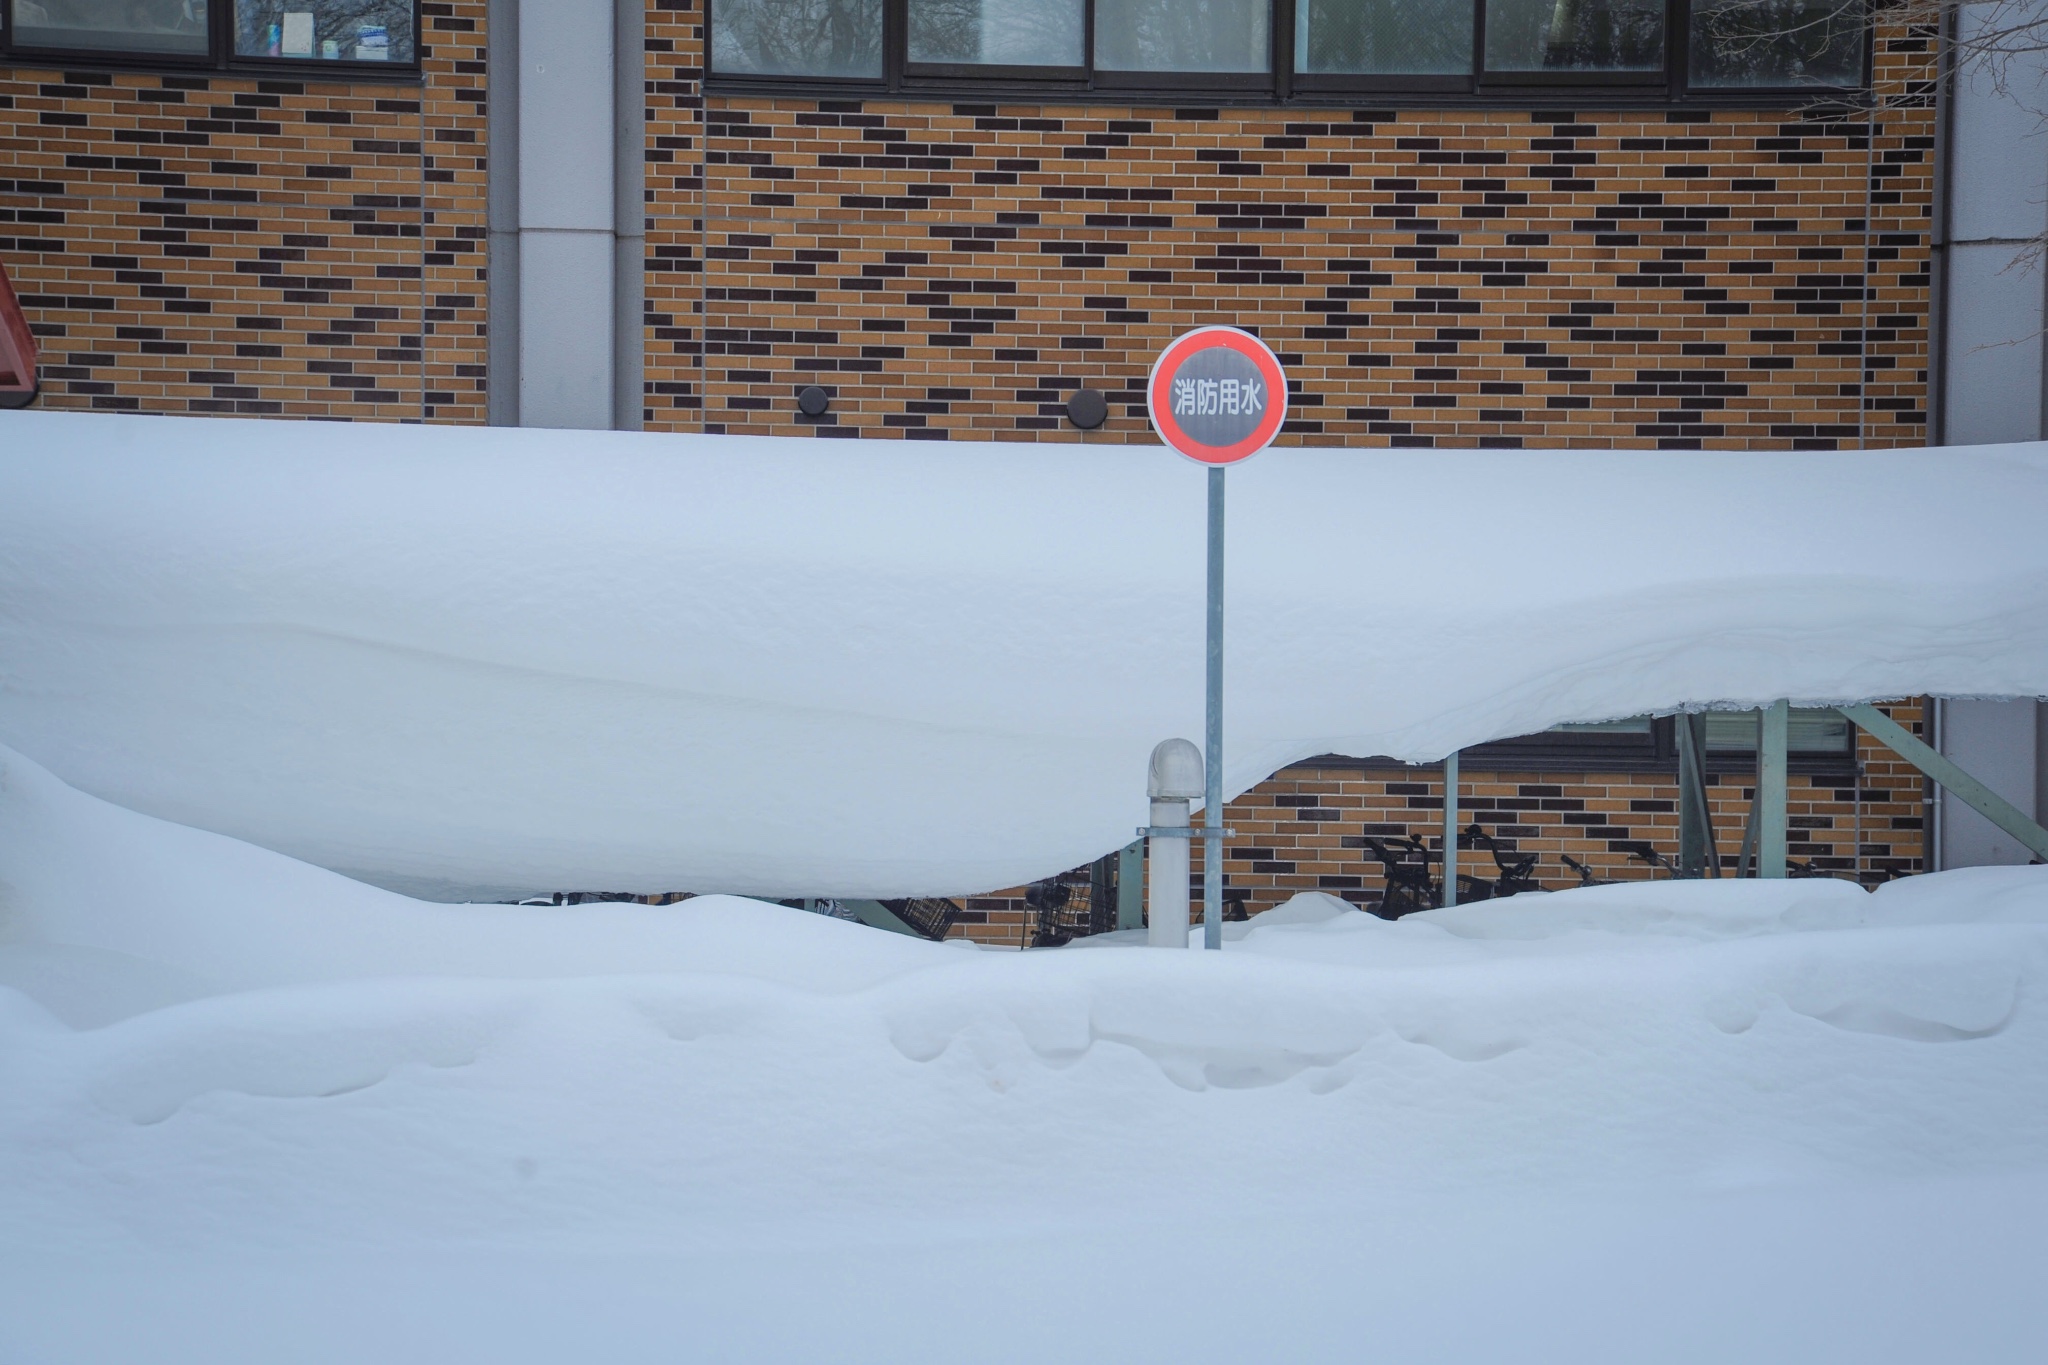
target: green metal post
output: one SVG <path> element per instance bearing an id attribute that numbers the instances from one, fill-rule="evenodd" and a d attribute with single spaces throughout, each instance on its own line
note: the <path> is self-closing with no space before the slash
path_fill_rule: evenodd
<path id="1" fill-rule="evenodd" d="M 1458 836 L 1459 814 L 1459 752 L 1453 751 L 1444 761 L 1443 849 L 1441 904 L 1445 907 L 1455 906 L 1457 902 Z"/>
<path id="2" fill-rule="evenodd" d="M 1682 713 L 1675 718 L 1679 771 L 1680 852 L 1679 865 L 1682 876 L 1692 878 L 1721 874 L 1704 781 L 1704 715 Z"/>
<path id="3" fill-rule="evenodd" d="M 1787 875 L 1787 838 L 1789 701 L 1778 700 L 1760 712 L 1759 723 L 1756 801 L 1758 877 L 1782 879 Z"/>
<path id="4" fill-rule="evenodd" d="M 1123 847 L 1117 855 L 1117 929 L 1122 930 L 1135 930 L 1144 928 L 1143 906 L 1144 902 L 1144 864 L 1145 840 L 1139 839 Z"/>

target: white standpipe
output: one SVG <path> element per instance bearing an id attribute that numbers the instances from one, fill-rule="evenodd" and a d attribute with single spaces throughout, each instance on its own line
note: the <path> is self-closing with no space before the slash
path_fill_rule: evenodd
<path id="1" fill-rule="evenodd" d="M 1148 946 L 1184 948 L 1189 947 L 1191 854 L 1189 839 L 1156 835 L 1150 840 L 1147 873 Z M 1151 801 L 1151 821 L 1155 827 L 1186 827 L 1190 818 L 1189 800 L 1155 800 Z"/>
<path id="2" fill-rule="evenodd" d="M 1190 886 L 1190 841 L 1185 835 L 1152 834 L 1149 840 L 1146 895 L 1149 947 L 1189 948 Z M 1191 800 L 1203 794 L 1205 777 L 1201 753 L 1193 743 L 1181 738 L 1161 742 L 1152 752 L 1148 775 L 1151 828 L 1185 830 L 1189 825 Z"/>

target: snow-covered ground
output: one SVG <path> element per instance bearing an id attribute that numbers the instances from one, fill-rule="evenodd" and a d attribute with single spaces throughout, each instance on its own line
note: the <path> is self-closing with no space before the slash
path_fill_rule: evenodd
<path id="1" fill-rule="evenodd" d="M 580 888 L 794 895 L 973 894 L 1060 872 L 1120 846 L 1147 817 L 1142 777 L 1155 742 L 1202 735 L 1203 477 L 1163 448 L 793 440 L 17 412 L 0 415 L 0 740 L 97 796 L 439 900 Z M 1230 472 L 1226 789 L 1234 794 L 1294 760 L 1328 752 L 1432 760 L 1479 741 L 1692 703 L 1835 702 L 1921 694 L 2048 696 L 2048 446 L 1831 453 L 1272 449 Z"/>
<path id="2" fill-rule="evenodd" d="M 0 749 L 0 1362 L 73 1362 L 1086 1361 L 2034 1362 L 2048 1331 L 2048 868 L 1990 869 L 1925 876 L 1868 894 L 1840 882 L 1639 884 L 1529 897 L 1382 922 L 1310 895 L 1255 920 L 1220 953 L 1172 953 L 1101 940 L 1025 955 L 925 943 L 740 898 L 554 909 L 420 904 L 252 846 L 108 805 Z"/>

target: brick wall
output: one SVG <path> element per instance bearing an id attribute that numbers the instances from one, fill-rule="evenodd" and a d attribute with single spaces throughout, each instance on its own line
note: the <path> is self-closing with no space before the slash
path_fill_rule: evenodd
<path id="1" fill-rule="evenodd" d="M 648 421 L 657 428 L 771 434 L 1149 441 L 1137 387 L 1166 339 L 1202 322 L 1251 323 L 1282 354 L 1299 387 L 1283 444 L 1835 448 L 1924 442 L 1933 120 L 1927 40 L 1904 30 L 1880 34 L 1875 114 L 1821 111 L 1169 108 L 705 97 L 701 82 L 702 11 L 693 0 L 661 0 L 649 33 Z M 1440 844 L 1441 779 L 1427 771 L 1292 768 L 1231 803 L 1228 878 L 1259 911 L 1309 888 L 1372 904 L 1384 884 L 1363 835 L 1414 832 Z M 1641 842 L 1677 858 L 1676 774 L 1465 772 L 1466 816 L 1538 861 L 1546 886 L 1576 882 L 1558 858 L 1569 852 L 1604 879 L 1654 875 L 1627 851 Z M 1869 882 L 1921 868 L 1922 779 L 1864 739 L 1862 781 L 1793 775 L 1791 856 Z M 1014 946 L 1031 930 L 1020 887 L 970 898 L 959 935 Z M 1753 786 L 1745 776 L 1720 774 L 1709 795 L 1725 858 L 1734 859 Z M 1063 398 L 1084 382 L 1113 396 L 1108 426 L 1087 436 L 1063 422 Z M 806 423 L 792 401 L 811 382 L 836 394 L 828 419 Z"/>
<path id="2" fill-rule="evenodd" d="M 1112 418 L 1094 440 L 1147 440 L 1138 386 L 1162 343 L 1196 323 L 1251 323 L 1283 356 L 1297 385 L 1285 443 L 1802 448 L 1920 443 L 1924 438 L 1933 116 L 1926 39 L 1899 30 L 1880 36 L 1876 114 L 1821 111 L 1207 108 L 700 97 L 701 12 L 692 0 L 660 0 L 650 60 L 649 417 L 656 427 L 751 433 L 1084 440 L 1061 416 L 1060 401 L 1081 383 L 1110 393 Z M 812 424 L 794 410 L 795 390 L 815 381 L 837 394 L 832 413 Z"/>
<path id="3" fill-rule="evenodd" d="M 484 0 L 424 4 L 425 82 L 421 85 L 0 68 L 0 249 L 43 347 L 44 407 L 180 413 L 457 422 L 484 420 Z"/>

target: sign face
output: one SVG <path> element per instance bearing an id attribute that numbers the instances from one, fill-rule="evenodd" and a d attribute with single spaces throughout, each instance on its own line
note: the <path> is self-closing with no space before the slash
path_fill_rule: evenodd
<path id="1" fill-rule="evenodd" d="M 1169 447 L 1205 465 L 1225 465 L 1245 459 L 1271 443 L 1285 419 L 1286 379 L 1276 356 L 1257 338 L 1237 328 L 1210 326 L 1187 332 L 1170 344 L 1155 363 L 1148 384 L 1148 410 L 1154 428 Z"/>

